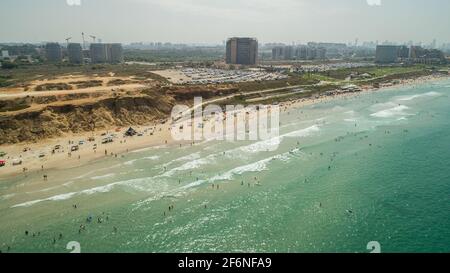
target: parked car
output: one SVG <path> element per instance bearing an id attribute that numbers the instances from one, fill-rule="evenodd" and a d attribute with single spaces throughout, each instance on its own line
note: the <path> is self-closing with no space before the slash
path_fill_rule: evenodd
<path id="1" fill-rule="evenodd" d="M 0 160 L 0 167 L 4 167 L 6 165 L 6 161 L 4 160 Z"/>
<path id="2" fill-rule="evenodd" d="M 102 144 L 106 144 L 114 142 L 113 141 L 113 137 L 106 137 L 108 138 L 104 138 L 102 141 Z"/>
<path id="3" fill-rule="evenodd" d="M 44 158 L 46 156 L 45 153 L 40 153 L 38 157 L 40 158 Z"/>
<path id="4" fill-rule="evenodd" d="M 77 145 L 71 147 L 71 151 L 74 152 L 79 150 L 79 146 Z"/>
<path id="5" fill-rule="evenodd" d="M 15 159 L 14 161 L 13 159 L 12 165 L 15 166 L 22 165 L 22 163 L 23 163 L 21 159 Z"/>

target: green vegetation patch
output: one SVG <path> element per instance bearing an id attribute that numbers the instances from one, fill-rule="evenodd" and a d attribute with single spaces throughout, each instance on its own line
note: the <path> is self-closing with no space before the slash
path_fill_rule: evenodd
<path id="1" fill-rule="evenodd" d="M 17 100 L 4 100 L 0 101 L 0 112 L 9 112 L 22 110 L 30 107 L 30 106 L 25 99 L 19 99 Z"/>
<path id="2" fill-rule="evenodd" d="M 75 86 L 79 89 L 95 87 L 98 87 L 103 85 L 103 81 L 99 80 L 92 80 L 90 81 L 80 81 L 70 82 L 69 84 L 77 85 Z"/>
<path id="3" fill-rule="evenodd" d="M 44 84 L 36 86 L 35 91 L 52 91 L 67 90 L 71 90 L 73 89 L 71 85 L 64 83 L 46 83 L 48 84 Z"/>

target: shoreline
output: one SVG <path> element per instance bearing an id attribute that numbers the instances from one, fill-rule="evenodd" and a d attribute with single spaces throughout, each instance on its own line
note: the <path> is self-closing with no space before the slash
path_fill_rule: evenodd
<path id="1" fill-rule="evenodd" d="M 68 135 L 51 139 L 47 139 L 34 143 L 25 143 L 4 145 L 0 146 L 0 150 L 8 154 L 4 157 L 7 162 L 6 166 L 0 168 L 0 182 L 18 175 L 41 172 L 45 176 L 47 171 L 73 168 L 83 166 L 95 161 L 107 158 L 116 157 L 120 157 L 127 153 L 137 151 L 143 149 L 150 149 L 163 146 L 187 145 L 191 145 L 191 142 L 183 141 L 176 141 L 172 139 L 170 131 L 171 126 L 170 121 L 167 121 L 145 126 L 130 126 L 138 132 L 142 132 L 142 136 L 124 137 L 124 134 L 129 127 L 106 130 Z M 417 85 L 441 79 L 448 79 L 450 76 L 442 75 L 432 75 L 413 79 L 399 80 L 399 83 L 378 88 L 364 88 L 360 91 L 354 92 L 348 92 L 330 95 L 323 95 L 318 98 L 314 97 L 294 100 L 280 103 L 281 110 L 286 111 L 291 108 L 296 107 L 301 107 L 329 101 L 339 98 L 356 96 L 372 92 L 382 91 L 390 88 L 394 88 Z M 117 134 L 113 143 L 105 144 L 101 143 L 103 138 L 102 134 Z M 85 141 L 85 143 L 79 146 L 80 150 L 72 153 L 69 157 L 70 147 L 79 143 L 79 141 Z M 16 166 L 12 166 L 12 160 L 19 159 L 23 161 L 23 164 Z M 62 149 L 53 154 L 52 151 L 56 145 L 61 145 Z M 95 141 L 90 142 L 86 141 L 91 137 L 95 137 Z M 41 153 L 45 153 L 45 157 L 39 158 Z M 26 148 L 31 148 L 26 152 L 22 151 Z M 94 145 L 98 146 L 94 152 Z"/>

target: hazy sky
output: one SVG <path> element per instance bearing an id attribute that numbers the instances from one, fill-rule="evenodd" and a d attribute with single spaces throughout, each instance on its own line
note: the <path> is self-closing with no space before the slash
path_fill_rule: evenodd
<path id="1" fill-rule="evenodd" d="M 97 36 L 106 42 L 163 41 L 193 43 L 219 43 L 231 36 L 246 36 L 255 37 L 264 42 L 304 43 L 310 41 L 324 41 L 347 42 L 354 41 L 357 37 L 361 41 L 382 41 L 386 40 L 403 42 L 411 40 L 429 43 L 436 37 L 439 44 L 450 41 L 450 0 L 445 0 L 0 0 L 0 42 L 30 42 L 53 41 L 63 42 L 66 37 L 74 37 L 73 41 L 81 41 L 81 32 Z"/>

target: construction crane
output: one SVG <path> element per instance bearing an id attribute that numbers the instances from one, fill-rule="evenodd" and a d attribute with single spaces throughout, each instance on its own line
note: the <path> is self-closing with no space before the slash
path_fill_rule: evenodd
<path id="1" fill-rule="evenodd" d="M 68 46 L 70 41 L 72 38 L 73 37 L 70 37 L 65 39 L 67 43 L 67 47 Z"/>
<path id="2" fill-rule="evenodd" d="M 96 38 L 98 37 L 91 35 L 90 36 L 93 40 L 94 44 L 96 42 Z"/>
<path id="3" fill-rule="evenodd" d="M 84 51 L 86 48 L 86 44 L 85 39 L 84 32 L 82 32 L 83 47 Z"/>

